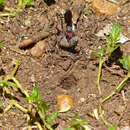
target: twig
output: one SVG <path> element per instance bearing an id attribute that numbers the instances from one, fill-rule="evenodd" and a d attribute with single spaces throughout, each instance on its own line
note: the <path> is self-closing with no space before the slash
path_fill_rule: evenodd
<path id="1" fill-rule="evenodd" d="M 115 88 L 115 90 L 111 92 L 111 94 L 105 98 L 103 99 L 102 103 L 103 103 L 109 99 L 114 95 L 117 93 L 115 92 L 120 92 L 124 87 L 126 82 L 130 77 L 130 73 L 128 73 L 126 77 L 124 79 L 118 86 L 119 87 Z"/>

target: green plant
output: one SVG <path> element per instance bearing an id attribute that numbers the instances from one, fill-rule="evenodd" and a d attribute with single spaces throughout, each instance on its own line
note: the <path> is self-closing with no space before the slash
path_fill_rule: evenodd
<path id="1" fill-rule="evenodd" d="M 110 130 L 116 130 L 117 128 L 117 126 L 113 125 L 112 125 L 107 129 Z"/>
<path id="2" fill-rule="evenodd" d="M 37 86 L 36 85 L 33 89 L 33 91 L 31 95 L 28 96 L 30 97 L 26 97 L 27 102 L 28 101 L 32 101 L 36 104 L 31 104 L 35 111 L 38 112 L 38 113 L 44 124 L 49 130 L 53 130 L 51 126 L 53 125 L 53 121 L 58 115 L 58 113 L 56 113 L 49 115 L 46 114 L 46 110 L 50 109 L 49 108 L 49 106 L 45 103 L 47 102 L 42 101 L 40 95 L 40 93 Z"/>
<path id="3" fill-rule="evenodd" d="M 115 90 L 111 92 L 111 94 L 105 98 L 104 98 L 102 102 L 104 102 L 113 96 L 116 92 L 120 92 L 124 87 L 128 79 L 130 79 L 130 55 L 127 57 L 122 57 L 124 58 L 120 59 L 120 63 L 124 66 L 123 67 L 127 72 L 127 74 L 120 84 L 119 84 Z"/>
<path id="4" fill-rule="evenodd" d="M 33 6 L 34 4 L 34 2 L 30 0 L 24 0 L 24 2 L 25 6 L 30 7 L 28 6 Z"/>
<path id="5" fill-rule="evenodd" d="M 43 123 L 45 127 L 49 130 L 53 130 L 52 126 L 53 124 L 54 119 L 58 116 L 58 113 L 56 113 L 48 115 L 46 114 L 46 110 L 49 108 L 44 101 L 43 102 L 40 96 L 40 93 L 37 86 L 34 87 L 33 90 L 32 94 L 28 94 L 28 93 L 19 82 L 14 76 L 15 75 L 20 63 L 20 61 L 18 60 L 14 69 L 11 73 L 11 74 L 6 76 L 4 79 L 0 79 L 0 88 L 4 90 L 5 94 L 8 94 L 9 96 L 10 104 L 4 108 L 3 112 L 1 114 L 0 112 L 0 117 L 4 115 L 6 113 L 14 106 L 23 112 L 27 117 L 28 129 L 31 130 L 32 128 L 32 124 L 36 124 L 39 129 L 39 130 L 43 130 L 42 124 L 43 126 Z M 21 93 L 25 95 L 26 100 L 28 101 L 27 106 L 28 104 L 28 108 L 24 108 L 23 106 L 19 105 L 18 101 L 14 99 L 16 98 L 15 97 L 13 93 L 8 88 L 8 87 L 15 88 L 15 87 L 20 90 Z M 0 105 L 2 105 L 2 102 L 0 102 Z M 42 122 L 42 123 L 39 121 L 40 119 Z"/>
<path id="6" fill-rule="evenodd" d="M 85 126 L 87 122 L 87 120 L 86 119 L 82 120 L 79 120 L 78 118 L 78 114 L 74 114 L 74 115 L 70 122 L 70 125 L 64 128 L 64 130 L 76 130 L 74 129 L 79 130 L 85 130 L 84 124 Z"/>
<path id="7" fill-rule="evenodd" d="M 101 91 L 100 82 L 102 67 L 105 61 L 107 61 L 111 56 L 114 51 L 121 46 L 121 43 L 116 43 L 118 42 L 121 31 L 121 29 L 118 25 L 117 23 L 116 23 L 112 25 L 112 29 L 110 33 L 109 31 L 110 38 L 106 37 L 106 41 L 107 43 L 105 47 L 100 49 L 100 52 L 99 53 L 95 52 L 93 52 L 91 53 L 99 58 L 99 69 L 98 74 L 97 85 L 99 93 L 101 96 Z"/>
<path id="8" fill-rule="evenodd" d="M 119 24 L 115 23 L 112 25 L 112 29 L 110 33 L 109 31 L 109 37 L 106 36 L 106 41 L 107 45 L 106 43 L 105 47 L 101 48 L 99 52 L 100 53 L 94 52 L 91 53 L 99 58 L 99 65 L 98 72 L 97 85 L 99 93 L 99 95 L 103 94 L 101 92 L 100 82 L 101 78 L 102 68 L 103 64 L 111 58 L 111 56 L 115 50 L 119 48 L 121 45 L 122 44 L 118 42 L 121 31 L 121 28 L 117 25 Z M 107 100 L 108 97 L 106 98 L 102 101 L 102 98 L 99 99 L 100 102 L 99 107 L 99 111 L 100 117 L 106 126 L 110 126 L 110 124 L 105 120 L 104 115 L 104 111 L 102 109 L 102 103 L 106 100 Z"/>
<path id="9" fill-rule="evenodd" d="M 5 0 L 0 0 L 0 4 L 3 4 Z"/>

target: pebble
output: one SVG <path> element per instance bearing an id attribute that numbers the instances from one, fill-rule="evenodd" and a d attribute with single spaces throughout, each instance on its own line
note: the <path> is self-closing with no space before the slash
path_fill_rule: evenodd
<path id="1" fill-rule="evenodd" d="M 41 40 L 43 41 L 40 41 L 37 43 L 36 44 L 30 51 L 31 55 L 35 57 L 41 57 L 46 50 L 46 44 L 45 40 Z"/>
<path id="2" fill-rule="evenodd" d="M 80 102 L 83 103 L 85 102 L 85 98 L 80 98 Z"/>
<path id="3" fill-rule="evenodd" d="M 116 14 L 118 12 L 119 6 L 113 3 L 109 2 L 106 0 L 93 0 L 93 7 L 97 12 L 101 14 L 112 15 Z"/>

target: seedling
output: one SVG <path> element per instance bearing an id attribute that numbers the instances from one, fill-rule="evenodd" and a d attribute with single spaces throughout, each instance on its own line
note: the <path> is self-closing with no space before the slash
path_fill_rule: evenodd
<path id="1" fill-rule="evenodd" d="M 102 102 L 104 102 L 111 98 L 112 96 L 116 94 L 116 92 L 120 92 L 124 87 L 125 86 L 127 81 L 128 81 L 129 78 L 130 80 L 130 55 L 127 57 L 123 57 L 120 61 L 120 62 L 123 66 L 123 68 L 127 71 L 127 75 L 125 77 L 115 90 L 113 91 L 112 92 L 110 95 L 105 98 L 104 98 Z"/>
<path id="2" fill-rule="evenodd" d="M 49 108 L 49 107 L 45 102 L 41 100 L 40 93 L 37 86 L 36 85 L 33 89 L 33 90 L 32 94 L 28 97 L 26 97 L 26 100 L 30 101 L 34 101 L 35 105 L 32 104 L 32 106 L 37 113 L 38 111 L 38 113 L 44 124 L 49 130 L 53 130 L 51 126 L 52 124 L 53 126 L 53 121 L 58 115 L 58 113 L 55 113 L 51 115 L 46 115 L 46 110 L 50 109 Z"/>
<path id="3" fill-rule="evenodd" d="M 32 94 L 29 95 L 28 93 L 19 82 L 14 76 L 19 66 L 19 60 L 18 60 L 14 69 L 11 74 L 6 76 L 4 79 L 0 79 L 0 85 L 1 89 L 3 89 L 6 94 L 11 95 L 9 96 L 10 104 L 2 111 L 4 112 L 0 113 L 0 117 L 2 116 L 6 113 L 14 106 L 23 112 L 27 117 L 28 129 L 31 130 L 32 126 L 32 124 L 36 124 L 39 130 L 43 130 L 42 125 L 43 123 L 48 130 L 53 130 L 52 127 L 54 119 L 58 116 L 58 113 L 56 113 L 49 115 L 46 114 L 46 111 L 49 107 L 45 104 L 47 103 L 43 102 L 40 96 L 40 93 L 37 86 L 34 87 L 33 90 Z M 19 104 L 17 100 L 15 100 L 14 95 L 8 88 L 8 87 L 17 88 L 21 91 L 21 93 L 25 95 L 26 99 L 28 102 L 28 107 L 27 109 L 20 105 Z M 2 102 L 0 102 L 0 106 L 2 106 Z M 36 114 L 40 115 L 38 116 L 34 115 Z M 42 123 L 38 121 L 41 120 L 42 122 Z"/>
<path id="4" fill-rule="evenodd" d="M 79 130 L 85 130 L 84 124 L 85 126 L 87 122 L 87 120 L 86 119 L 82 120 L 79 120 L 78 118 L 78 114 L 74 114 L 74 115 L 70 122 L 70 125 L 64 128 L 64 130 L 76 130 L 74 129 Z"/>
<path id="5" fill-rule="evenodd" d="M 101 92 L 100 81 L 101 76 L 102 66 L 105 61 L 105 58 L 103 58 L 104 52 L 105 54 L 105 49 L 101 48 L 99 53 L 95 52 L 93 52 L 91 53 L 99 58 L 99 63 L 98 76 L 97 83 L 98 87 L 97 85 L 99 93 L 101 96 Z"/>
<path id="6" fill-rule="evenodd" d="M 95 52 L 93 52 L 91 53 L 99 58 L 99 69 L 98 74 L 97 85 L 99 93 L 101 96 L 101 91 L 100 82 L 101 74 L 102 66 L 106 60 L 107 61 L 109 59 L 114 51 L 121 46 L 121 43 L 118 43 L 119 37 L 121 32 L 121 28 L 119 27 L 117 23 L 116 23 L 112 25 L 112 29 L 110 33 L 109 31 L 110 38 L 109 39 L 106 35 L 106 39 L 107 45 L 103 48 L 101 48 L 99 53 Z"/>

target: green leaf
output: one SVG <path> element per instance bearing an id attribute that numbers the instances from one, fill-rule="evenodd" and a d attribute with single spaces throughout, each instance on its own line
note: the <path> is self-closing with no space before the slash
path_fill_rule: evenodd
<path id="1" fill-rule="evenodd" d="M 130 71 L 130 55 L 129 55 L 127 60 L 128 62 L 128 71 Z"/>
<path id="2" fill-rule="evenodd" d="M 6 0 L 0 0 L 0 4 L 1 4 Z"/>
<path id="3" fill-rule="evenodd" d="M 25 6 L 30 7 L 28 6 L 33 6 L 34 4 L 34 2 L 30 0 L 24 0 L 24 2 Z"/>
<path id="4" fill-rule="evenodd" d="M 59 113 L 57 112 L 54 113 L 50 115 L 49 116 L 50 119 L 53 120 L 58 117 Z"/>
<path id="5" fill-rule="evenodd" d="M 120 59 L 120 63 L 122 64 L 124 69 L 129 70 L 130 68 L 130 64 L 129 66 L 130 63 L 127 63 L 130 61 L 128 60 L 129 58 L 127 60 L 127 57 L 122 57 L 124 58 Z"/>
<path id="6" fill-rule="evenodd" d="M 80 115 L 76 113 L 72 113 L 73 118 L 71 119 L 77 119 Z"/>
<path id="7" fill-rule="evenodd" d="M 3 105 L 2 101 L 0 101 L 0 107 L 4 106 Z"/>
<path id="8" fill-rule="evenodd" d="M 86 124 L 87 122 L 87 120 L 86 119 L 82 120 L 79 120 L 75 119 L 74 121 L 73 119 L 72 126 L 82 126 Z"/>
<path id="9" fill-rule="evenodd" d="M 51 126 L 55 123 L 53 123 L 54 119 L 58 117 L 59 113 L 57 112 L 54 113 L 50 115 L 47 115 L 47 121 Z"/>
<path id="10" fill-rule="evenodd" d="M 40 93 L 37 86 L 35 86 L 34 85 L 32 94 L 28 97 L 27 96 L 26 100 L 32 100 L 36 103 L 38 104 L 41 100 L 40 95 Z"/>
<path id="11" fill-rule="evenodd" d="M 101 55 L 96 52 L 92 52 L 91 54 L 97 56 L 97 57 L 101 57 Z"/>
<path id="12" fill-rule="evenodd" d="M 2 46 L 4 45 L 0 43 L 0 48 L 4 47 Z"/>
<path id="13" fill-rule="evenodd" d="M 6 84 L 5 85 L 8 87 L 16 87 L 16 84 L 9 81 L 8 81 L 4 83 Z"/>
<path id="14" fill-rule="evenodd" d="M 121 32 L 121 28 L 119 27 L 117 23 L 114 23 L 112 26 L 112 37 L 111 37 L 114 42 L 117 42 Z"/>
<path id="15" fill-rule="evenodd" d="M 113 125 L 111 125 L 108 130 L 116 130 L 117 126 Z"/>
<path id="16" fill-rule="evenodd" d="M 45 111 L 49 109 L 49 107 L 46 102 L 38 102 L 38 104 L 37 104 L 39 109 L 42 111 Z"/>
<path id="17" fill-rule="evenodd" d="M 112 44 L 110 39 L 106 36 L 105 38 L 109 46 L 113 45 Z"/>
<path id="18" fill-rule="evenodd" d="M 4 86 L 11 87 L 15 87 L 16 85 L 16 84 L 9 81 L 4 82 L 6 81 L 0 79 L 0 85 L 2 86 L 6 85 Z"/>
<path id="19" fill-rule="evenodd" d="M 105 52 L 105 48 L 101 48 L 100 51 L 101 56 L 103 56 L 104 52 Z"/>

